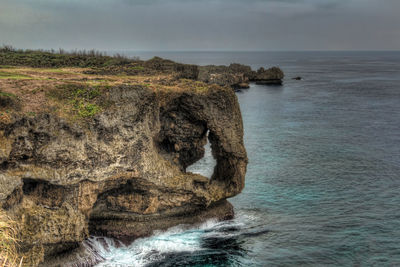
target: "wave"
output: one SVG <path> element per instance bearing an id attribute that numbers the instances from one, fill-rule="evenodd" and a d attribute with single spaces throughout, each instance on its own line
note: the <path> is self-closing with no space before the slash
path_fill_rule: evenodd
<path id="1" fill-rule="evenodd" d="M 240 266 L 247 264 L 258 265 L 248 256 L 248 250 L 243 244 L 246 239 L 268 234 L 270 230 L 262 226 L 258 221 L 254 214 L 246 214 L 242 212 L 232 220 L 219 222 L 215 220 L 210 220 L 197 226 L 182 225 L 171 228 L 166 231 L 161 231 L 155 232 L 152 236 L 135 240 L 131 245 L 125 245 L 119 241 L 114 239 L 94 236 L 85 241 L 84 245 L 92 250 L 96 254 L 99 261 L 98 267 L 115 266 L 183 266 L 204 265 L 221 266 L 225 265 L 234 266 Z"/>

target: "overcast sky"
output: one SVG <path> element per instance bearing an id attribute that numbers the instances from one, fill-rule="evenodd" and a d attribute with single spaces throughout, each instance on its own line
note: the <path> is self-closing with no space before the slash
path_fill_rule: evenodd
<path id="1" fill-rule="evenodd" d="M 304 50 L 400 50 L 400 0 L 0 0 L 0 44 L 8 44 L 21 48 L 48 48 L 117 50 Z"/>

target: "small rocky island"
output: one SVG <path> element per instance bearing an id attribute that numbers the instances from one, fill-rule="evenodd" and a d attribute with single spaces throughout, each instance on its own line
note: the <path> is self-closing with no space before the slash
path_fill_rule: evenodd
<path id="1" fill-rule="evenodd" d="M 239 104 L 232 88 L 244 87 L 251 81 L 267 84 L 281 82 L 284 73 L 278 68 L 254 71 L 250 67 L 237 64 L 226 66 L 200 66 L 181 64 L 159 58 L 146 61 L 128 59 L 120 56 L 110 57 L 93 52 L 63 53 L 36 51 L 25 51 L 3 48 L 0 52 L 0 201 L 1 220 L 15 226 L 16 254 L 27 266 L 68 266 L 83 261 L 95 264 L 97 259 L 88 253 L 80 244 L 91 235 L 115 237 L 127 243 L 139 237 L 151 235 L 154 229 L 166 229 L 177 224 L 201 222 L 209 218 L 228 219 L 233 217 L 233 208 L 226 199 L 240 193 L 244 186 L 247 158 L 243 140 L 243 127 Z M 204 156 L 204 146 L 208 140 L 211 144 L 212 152 L 217 163 L 211 178 L 187 172 L 186 168 Z"/>

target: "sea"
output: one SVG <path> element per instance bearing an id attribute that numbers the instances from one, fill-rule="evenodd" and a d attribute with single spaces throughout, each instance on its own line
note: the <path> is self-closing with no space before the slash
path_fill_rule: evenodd
<path id="1" fill-rule="evenodd" d="M 96 247 L 105 261 L 96 266 L 292 266 L 400 266 L 400 52 L 378 52 L 372 51 L 344 52 L 130 52 L 124 51 L 126 55 L 147 59 L 157 56 L 184 63 L 227 65 L 237 63 L 249 65 L 253 68 L 279 66 L 286 74 L 282 87 L 251 84 L 249 89 L 244 89 L 236 93 L 241 109 L 244 125 L 244 140 L 249 160 L 245 186 L 241 194 L 228 200 L 234 205 L 235 219 L 221 222 L 211 220 L 196 226 L 177 226 L 149 237 L 138 239 L 128 246 L 111 239 L 99 242 L 99 237 L 91 237 L 89 241 Z M 210 177 L 215 163 L 209 148 L 206 144 L 206 156 L 190 167 L 189 171 L 200 173 Z M 302 80 L 292 80 L 299 75 Z"/>

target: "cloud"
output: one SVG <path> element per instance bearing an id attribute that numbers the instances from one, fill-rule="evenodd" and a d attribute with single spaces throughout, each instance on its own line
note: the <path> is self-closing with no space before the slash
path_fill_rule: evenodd
<path id="1" fill-rule="evenodd" d="M 1 4 L 0 13 L 0 29 L 6 25 L 21 26 L 26 26 L 31 23 L 37 23 L 50 22 L 53 18 L 52 14 L 48 14 L 44 13 L 39 10 L 36 11 L 27 5 L 22 3 L 15 3 L 6 1 Z"/>
<path id="2" fill-rule="evenodd" d="M 400 49 L 399 28 L 400 20 L 397 12 L 400 8 L 400 1 L 396 0 L 213 0 L 88 0 L 84 1 L 74 0 L 2 0 L 0 11 L 0 30 L 1 42 L 28 48 L 94 48 L 104 50 L 119 50 L 123 49 L 142 50 L 273 50 L 376 49 Z"/>

